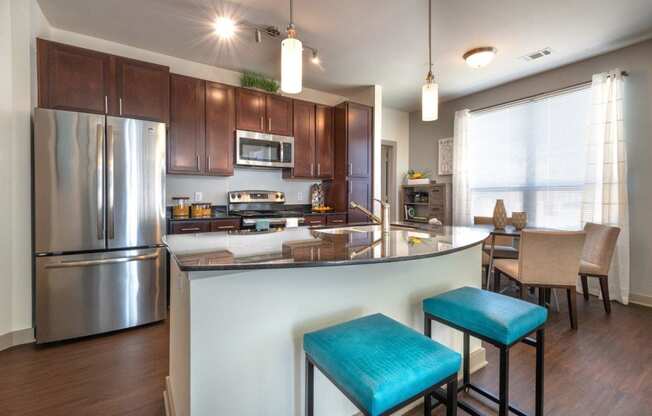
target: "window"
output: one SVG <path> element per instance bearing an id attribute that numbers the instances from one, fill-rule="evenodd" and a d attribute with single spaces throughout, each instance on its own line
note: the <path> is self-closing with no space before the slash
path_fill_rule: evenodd
<path id="1" fill-rule="evenodd" d="M 508 213 L 515 211 L 527 211 L 529 225 L 561 229 L 581 227 L 582 196 L 586 170 L 586 142 L 589 131 L 591 103 L 591 92 L 588 87 L 534 101 L 495 110 L 472 114 L 469 127 L 469 180 L 471 211 L 473 215 L 491 216 L 496 199 L 504 199 Z"/>

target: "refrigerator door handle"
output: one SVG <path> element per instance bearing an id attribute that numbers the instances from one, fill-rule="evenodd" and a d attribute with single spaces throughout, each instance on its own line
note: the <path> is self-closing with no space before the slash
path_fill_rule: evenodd
<path id="1" fill-rule="evenodd" d="M 98 187 L 97 188 L 97 236 L 98 240 L 104 240 L 104 194 L 105 190 L 104 183 L 104 125 L 99 123 L 96 127 L 96 142 L 97 150 L 96 171 Z"/>
<path id="2" fill-rule="evenodd" d="M 109 125 L 107 126 L 108 134 L 107 159 L 107 211 L 107 217 L 108 239 L 114 239 L 115 235 L 114 212 L 114 146 L 113 127 Z"/>
<path id="3" fill-rule="evenodd" d="M 105 259 L 95 260 L 62 261 L 57 263 L 52 263 L 45 266 L 45 268 L 60 268 L 83 267 L 89 266 L 111 264 L 120 263 L 124 263 L 134 261 L 153 260 L 159 258 L 159 252 L 150 254 L 134 256 L 130 257 L 121 257 Z"/>

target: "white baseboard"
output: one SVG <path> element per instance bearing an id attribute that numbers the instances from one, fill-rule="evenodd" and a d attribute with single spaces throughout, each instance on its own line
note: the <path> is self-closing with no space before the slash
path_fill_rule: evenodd
<path id="1" fill-rule="evenodd" d="M 630 293 L 629 299 L 630 303 L 633 303 L 639 305 L 648 307 L 652 307 L 652 296 Z"/>
<path id="2" fill-rule="evenodd" d="M 35 341 L 33 328 L 27 328 L 15 331 L 0 335 L 0 351 L 19 345 L 31 343 Z"/>

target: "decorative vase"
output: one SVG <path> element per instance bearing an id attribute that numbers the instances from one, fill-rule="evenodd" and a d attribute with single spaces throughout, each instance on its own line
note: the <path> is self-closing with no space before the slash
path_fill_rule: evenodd
<path id="1" fill-rule="evenodd" d="M 527 212 L 512 212 L 512 223 L 517 230 L 521 230 L 525 228 L 527 225 Z"/>
<path id="2" fill-rule="evenodd" d="M 507 214 L 504 203 L 503 199 L 497 199 L 496 202 L 493 213 L 493 224 L 496 229 L 504 229 L 507 224 Z"/>

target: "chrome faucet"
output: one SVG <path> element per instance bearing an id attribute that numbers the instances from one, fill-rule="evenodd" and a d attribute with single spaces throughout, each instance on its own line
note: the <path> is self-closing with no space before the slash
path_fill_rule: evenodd
<path id="1" fill-rule="evenodd" d="M 383 233 L 389 233 L 390 229 L 390 204 L 379 199 L 373 199 L 380 203 L 382 209 L 381 213 L 381 217 L 379 217 L 364 207 L 357 203 L 351 200 L 350 204 L 351 208 L 359 210 L 369 217 L 373 222 L 381 226 Z"/>

